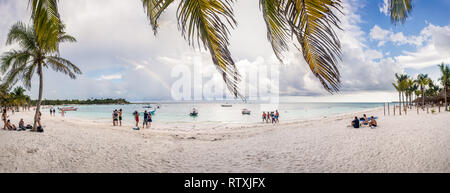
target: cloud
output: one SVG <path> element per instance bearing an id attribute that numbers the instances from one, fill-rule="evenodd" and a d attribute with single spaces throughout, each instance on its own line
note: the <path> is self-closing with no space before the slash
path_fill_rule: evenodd
<path id="1" fill-rule="evenodd" d="M 114 74 L 110 75 L 101 75 L 100 79 L 99 77 L 98 80 L 117 80 L 122 79 L 122 75 L 120 74 Z"/>
<path id="2" fill-rule="evenodd" d="M 420 69 L 440 64 L 442 62 L 446 63 L 450 63 L 450 26 L 436 26 L 431 23 L 421 31 L 419 38 L 425 40 L 425 45 L 417 47 L 416 51 L 403 51 L 402 55 L 396 56 L 395 59 L 406 68 Z"/>
<path id="3" fill-rule="evenodd" d="M 369 35 L 371 40 L 373 40 L 378 41 L 378 45 L 379 47 L 385 45 L 386 42 L 391 42 L 395 45 L 399 46 L 401 45 L 405 45 L 422 46 L 424 41 L 426 41 L 429 37 L 429 35 L 425 33 L 421 33 L 421 35 L 417 36 L 406 36 L 401 32 L 394 33 L 392 30 L 389 30 L 383 29 L 377 25 L 375 25 L 370 31 Z"/>
<path id="4" fill-rule="evenodd" d="M 380 6 L 379 7 L 379 11 L 385 15 L 388 16 L 390 15 L 389 10 L 389 0 L 384 0 L 382 5 Z"/>

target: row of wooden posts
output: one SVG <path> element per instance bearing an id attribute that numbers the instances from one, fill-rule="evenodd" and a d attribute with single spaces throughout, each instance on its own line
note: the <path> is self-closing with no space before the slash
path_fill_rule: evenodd
<path id="1" fill-rule="evenodd" d="M 393 110 L 393 114 L 395 117 L 396 111 L 397 107 L 398 108 L 397 112 L 399 112 L 399 115 L 403 115 L 400 113 L 404 112 L 405 115 L 407 115 L 408 107 L 404 106 L 402 107 L 404 108 L 402 112 L 401 109 L 402 105 L 394 105 Z M 386 116 L 386 106 L 387 108 L 387 115 L 390 116 L 390 103 L 385 103 L 384 106 L 384 116 Z M 440 114 L 441 110 L 441 104 L 438 104 L 438 111 Z M 419 113 L 419 106 L 417 105 L 415 105 L 417 113 L 418 115 Z M 426 105 L 426 109 L 428 115 L 429 112 L 429 105 Z M 425 110 L 425 107 L 422 107 L 423 110 Z M 445 111 L 445 106 L 444 109 Z"/>

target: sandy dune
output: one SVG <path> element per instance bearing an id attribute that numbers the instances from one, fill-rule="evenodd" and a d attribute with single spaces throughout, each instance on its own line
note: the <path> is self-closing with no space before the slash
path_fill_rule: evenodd
<path id="1" fill-rule="evenodd" d="M 450 112 L 431 114 L 421 111 L 419 116 L 414 110 L 406 116 L 383 116 L 382 109 L 366 111 L 366 115 L 378 115 L 379 128 L 373 129 L 366 127 L 355 129 L 347 127 L 355 114 L 333 116 L 319 120 L 297 121 L 275 125 L 267 124 L 246 124 L 242 126 L 227 124 L 154 124 L 153 128 L 137 131 L 132 130 L 132 123 L 127 123 L 122 127 L 112 127 L 108 123 L 58 117 L 43 116 L 45 133 L 6 131 L 0 130 L 0 172 L 450 172 Z M 10 116 L 12 122 L 16 125 L 20 117 L 24 117 L 26 123 L 31 122 L 33 112 L 21 112 Z M 360 111 L 357 115 L 363 115 Z"/>

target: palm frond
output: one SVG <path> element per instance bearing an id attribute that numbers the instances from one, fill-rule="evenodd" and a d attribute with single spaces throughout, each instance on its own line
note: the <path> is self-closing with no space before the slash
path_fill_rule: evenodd
<path id="1" fill-rule="evenodd" d="M 58 39 L 59 43 L 68 42 L 75 42 L 77 41 L 75 37 L 65 34 L 64 34 L 60 36 L 59 37 Z"/>
<path id="2" fill-rule="evenodd" d="M 336 11 L 341 12 L 342 7 L 339 0 L 284 0 L 285 14 L 289 24 L 300 45 L 303 56 L 313 73 L 319 80 L 325 89 L 331 93 L 339 91 L 341 82 L 339 70 L 337 66 L 341 59 L 341 51 L 340 42 L 333 28 L 339 28 L 340 21 L 334 12 Z"/>
<path id="3" fill-rule="evenodd" d="M 10 45 L 17 42 L 23 48 L 28 50 L 32 50 L 36 48 L 36 40 L 34 36 L 33 30 L 32 28 L 28 28 L 25 23 L 20 22 L 16 22 L 10 29 L 8 33 L 7 38 L 6 45 Z"/>
<path id="4" fill-rule="evenodd" d="M 1 61 L 0 70 L 3 74 L 4 73 L 10 68 L 17 68 L 22 65 L 26 65 L 30 58 L 32 57 L 30 53 L 26 51 L 21 51 L 11 50 L 13 51 L 6 52 L 2 55 L 0 61 Z"/>
<path id="5" fill-rule="evenodd" d="M 262 11 L 264 20 L 266 24 L 267 30 L 267 38 L 271 44 L 274 52 L 279 61 L 283 64 L 283 59 L 282 52 L 288 51 L 289 47 L 287 43 L 289 36 L 289 27 L 286 19 L 283 13 L 282 0 L 260 0 L 260 8 Z"/>
<path id="6" fill-rule="evenodd" d="M 69 61 L 65 59 L 59 57 L 53 56 L 51 56 L 46 58 L 46 65 L 50 66 L 54 71 L 58 72 L 62 72 L 67 75 L 69 75 L 70 78 L 75 79 L 76 79 L 76 74 L 81 74 L 81 70 Z"/>
<path id="7" fill-rule="evenodd" d="M 41 48 L 47 51 L 54 52 L 58 52 L 58 37 L 61 31 L 61 24 L 57 4 L 57 0 L 29 0 L 29 5 L 31 5 L 32 12 L 33 26 L 37 37 L 37 41 Z"/>
<path id="8" fill-rule="evenodd" d="M 229 34 L 228 26 L 234 27 L 235 23 L 232 6 L 233 0 L 182 0 L 178 8 L 177 13 L 178 23 L 183 35 L 193 47 L 196 42 L 200 46 L 201 42 L 204 48 L 210 51 L 213 62 L 216 66 L 231 93 L 236 97 L 243 97 L 238 90 L 238 83 L 240 80 L 240 76 L 238 73 L 230 52 L 228 48 L 229 42 L 228 38 Z M 225 24 L 222 20 L 226 20 Z"/>
<path id="9" fill-rule="evenodd" d="M 388 9 L 390 13 L 391 21 L 391 22 L 395 24 L 398 23 L 404 23 L 404 22 L 411 12 L 412 10 L 412 0 L 389 0 L 389 7 Z"/>
<path id="10" fill-rule="evenodd" d="M 155 34 L 157 33 L 158 25 L 158 20 L 160 16 L 164 11 L 173 1 L 174 0 L 142 0 L 143 6 L 148 18 L 149 18 L 150 22 L 150 23 Z"/>

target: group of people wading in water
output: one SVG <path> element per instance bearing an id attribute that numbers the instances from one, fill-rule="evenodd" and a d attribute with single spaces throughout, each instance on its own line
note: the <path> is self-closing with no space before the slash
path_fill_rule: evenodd
<path id="1" fill-rule="evenodd" d="M 263 124 L 264 122 L 269 123 L 270 120 L 272 124 L 273 123 L 279 123 L 279 113 L 277 109 L 275 112 L 266 112 L 268 113 L 264 112 L 262 114 L 262 118 Z"/>

